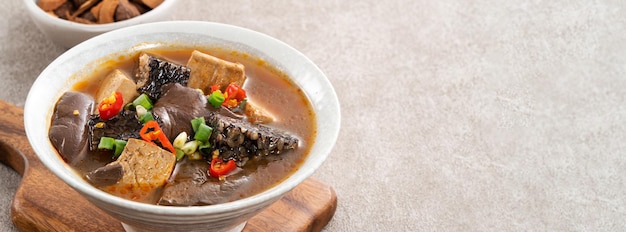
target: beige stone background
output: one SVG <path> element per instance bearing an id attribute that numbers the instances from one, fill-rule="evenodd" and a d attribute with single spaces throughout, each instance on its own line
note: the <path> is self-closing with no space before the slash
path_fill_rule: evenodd
<path id="1" fill-rule="evenodd" d="M 300 1 L 183 0 L 172 18 L 221 22 L 253 29 L 284 41 L 308 56 L 325 72 L 337 91 L 342 109 L 342 126 L 339 138 L 331 155 L 314 177 L 333 186 L 338 196 L 338 209 L 325 231 L 626 231 L 626 105 L 626 2 L 606 0 L 590 1 L 468 1 L 425 1 L 401 0 L 379 1 L 338 1 L 334 0 Z M 64 50 L 45 39 L 26 15 L 21 0 L 8 0 L 0 4 L 0 99 L 22 106 L 30 86 L 38 74 Z M 14 171 L 0 164 L 0 231 L 15 231 L 10 221 L 10 201 L 21 179 Z"/>

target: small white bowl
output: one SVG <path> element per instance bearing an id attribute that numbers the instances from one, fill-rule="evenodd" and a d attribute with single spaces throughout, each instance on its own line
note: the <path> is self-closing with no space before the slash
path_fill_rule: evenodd
<path id="1" fill-rule="evenodd" d="M 314 173 L 322 164 L 329 154 L 338 136 L 340 125 L 340 110 L 337 96 L 331 84 L 319 68 L 301 53 L 284 43 L 261 33 L 238 27 L 216 23 L 188 21 L 172 21 L 144 24 L 120 29 L 97 36 L 73 47 L 53 61 L 39 76 L 34 83 L 28 95 L 24 108 L 26 134 L 33 149 L 44 165 L 62 180 L 99 208 L 121 221 L 128 230 L 199 231 L 212 231 L 241 230 L 249 218 L 260 212 Z M 88 72 L 94 68 L 94 63 L 107 57 L 117 57 L 122 54 L 155 46 L 155 43 L 197 46 L 218 46 L 244 52 L 263 59 L 286 73 L 305 93 L 311 102 L 317 117 L 317 135 L 309 155 L 298 170 L 281 183 L 259 194 L 232 202 L 208 206 L 176 207 L 145 204 L 119 198 L 99 190 L 88 183 L 74 172 L 60 157 L 49 141 L 48 134 L 52 113 L 56 102 L 63 93 L 79 80 L 76 76 L 82 72 Z"/>
<path id="2" fill-rule="evenodd" d="M 133 18 L 113 23 L 103 24 L 96 24 L 92 25 L 73 22 L 68 20 L 61 19 L 50 15 L 37 6 L 37 0 L 23 0 L 25 4 L 28 13 L 35 24 L 47 37 L 55 43 L 63 47 L 68 48 L 72 47 L 81 42 L 100 34 L 117 29 L 134 25 L 145 23 L 169 20 L 175 7 L 177 0 L 164 0 L 160 5 L 145 13 Z"/>

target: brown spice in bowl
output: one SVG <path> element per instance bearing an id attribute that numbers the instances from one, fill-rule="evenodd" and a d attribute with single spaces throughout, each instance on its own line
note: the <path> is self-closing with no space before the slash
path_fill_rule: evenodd
<path id="1" fill-rule="evenodd" d="M 37 4 L 41 9 L 56 17 L 63 19 L 86 24 L 98 24 L 111 23 L 128 19 L 135 17 L 147 12 L 161 4 L 164 0 L 39 0 Z"/>

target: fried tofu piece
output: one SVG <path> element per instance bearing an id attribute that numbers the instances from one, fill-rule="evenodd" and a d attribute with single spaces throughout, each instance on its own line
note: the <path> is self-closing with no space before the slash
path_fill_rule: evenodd
<path id="1" fill-rule="evenodd" d="M 131 80 L 128 76 L 121 71 L 117 69 L 106 76 L 102 83 L 100 88 L 95 96 L 95 100 L 99 103 L 105 98 L 110 96 L 112 92 L 119 91 L 122 95 L 124 104 L 131 102 L 139 95 L 136 89 L 137 89 L 135 82 Z"/>
<path id="2" fill-rule="evenodd" d="M 121 179 L 115 184 L 105 187 L 105 190 L 111 194 L 125 198 L 142 202 L 154 202 L 158 200 L 157 191 L 164 185 L 174 169 L 176 162 L 176 158 L 174 154 L 146 141 L 130 138 L 128 142 L 119 158 L 115 161 L 107 165 L 121 165 L 123 172 Z"/>
<path id="3" fill-rule="evenodd" d="M 197 51 L 193 51 L 191 56 L 188 61 L 186 66 L 191 69 L 190 77 L 187 86 L 193 88 L 202 90 L 206 94 L 210 93 L 211 85 L 218 85 L 220 90 L 224 91 L 229 84 L 232 83 L 242 86 L 246 78 L 243 65 L 239 63 L 235 63 L 223 60 L 213 56 Z"/>
<path id="4" fill-rule="evenodd" d="M 261 108 L 257 106 L 253 103 L 248 100 L 245 105 L 244 112 L 248 119 L 251 123 L 256 123 L 265 124 L 270 123 L 274 121 L 274 116 L 273 116 L 268 112 L 262 108 Z"/>

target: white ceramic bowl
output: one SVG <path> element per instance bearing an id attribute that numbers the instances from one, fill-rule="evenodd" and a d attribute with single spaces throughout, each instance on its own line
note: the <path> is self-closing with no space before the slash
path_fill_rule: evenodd
<path id="1" fill-rule="evenodd" d="M 143 14 L 133 18 L 113 23 L 92 25 L 78 23 L 54 17 L 50 15 L 37 6 L 37 0 L 23 0 L 25 4 L 28 13 L 35 24 L 46 36 L 56 44 L 66 48 L 72 47 L 79 43 L 97 35 L 110 31 L 121 28 L 144 23 L 169 20 L 175 7 L 177 0 L 166 0 L 158 6 L 151 10 Z"/>
<path id="2" fill-rule="evenodd" d="M 34 83 L 28 95 L 24 109 L 26 133 L 30 143 L 43 164 L 62 180 L 98 207 L 122 221 L 125 228 L 172 231 L 240 230 L 247 219 L 258 213 L 309 177 L 326 159 L 335 143 L 340 128 L 340 109 L 336 94 L 331 84 L 319 68 L 301 53 L 286 44 L 268 36 L 248 29 L 216 23 L 188 21 L 171 21 L 137 25 L 106 33 L 88 40 L 72 48 L 53 61 L 40 75 Z M 288 74 L 297 85 L 301 87 L 313 105 L 317 118 L 317 135 L 310 153 L 300 168 L 284 181 L 274 187 L 259 194 L 233 202 L 209 206 L 173 207 L 144 204 L 123 199 L 106 193 L 95 188 L 73 172 L 57 153 L 49 141 L 48 130 L 55 103 L 63 93 L 79 80 L 75 77 L 79 70 L 89 71 L 96 60 L 154 46 L 155 43 L 174 44 L 182 44 L 196 46 L 219 46 L 245 52 L 265 60 Z"/>

